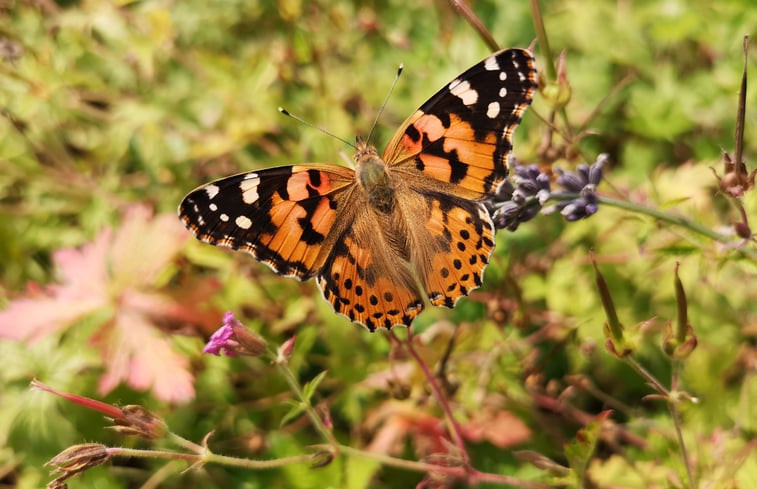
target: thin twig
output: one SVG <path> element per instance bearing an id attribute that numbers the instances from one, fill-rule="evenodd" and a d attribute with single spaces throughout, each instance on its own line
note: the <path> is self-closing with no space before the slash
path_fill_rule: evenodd
<path id="1" fill-rule="evenodd" d="M 603 96 L 603 98 L 597 103 L 577 129 L 577 133 L 582 133 L 605 105 L 614 97 L 615 97 L 620 90 L 632 82 L 636 78 L 636 74 L 628 74 L 611 88 L 609 92 Z"/>
<path id="2" fill-rule="evenodd" d="M 466 467 L 469 466 L 470 458 L 468 454 L 461 435 L 461 430 L 453 414 L 449 404 L 437 381 L 427 365 L 420 355 L 413 346 L 413 337 L 412 330 L 409 329 L 405 343 L 406 349 L 413 357 L 422 370 L 433 392 L 444 412 L 451 438 L 459 450 L 462 461 Z"/>
<path id="3" fill-rule="evenodd" d="M 499 48 L 498 44 L 490 32 L 483 23 L 463 0 L 450 0 L 450 3 L 477 32 L 492 51 L 499 51 Z"/>
<path id="4" fill-rule="evenodd" d="M 705 226 L 686 218 L 665 213 L 656 209 L 649 208 L 641 205 L 625 201 L 601 196 L 597 196 L 600 203 L 632 211 L 636 213 L 647 215 L 661 221 L 680 226 L 709 238 L 715 241 L 726 244 L 730 244 L 734 242 L 734 236 L 719 233 L 710 229 Z M 757 249 L 742 247 L 738 251 L 744 255 L 754 260 L 757 260 Z M 563 195 L 558 197 L 563 200 Z"/>
<path id="5" fill-rule="evenodd" d="M 676 401 L 672 399 L 668 399 L 668 406 L 676 433 L 682 459 L 687 472 L 688 481 L 689 485 L 689 489 L 695 489 L 697 486 L 687 451 L 686 445 L 683 438 L 680 415 L 676 407 Z M 677 390 L 679 376 L 678 376 L 680 364 L 678 361 L 674 361 L 671 382 L 672 389 Z"/>
<path id="6" fill-rule="evenodd" d="M 557 82 L 558 78 L 558 74 L 553 61 L 554 57 L 552 55 L 538 0 L 531 0 L 530 2 L 534 26 L 549 80 Z M 566 140 L 573 142 L 573 131 L 564 105 L 558 111 L 563 121 L 566 130 L 569 136 Z"/>
<path id="7" fill-rule="evenodd" d="M 648 381 L 651 386 L 667 399 L 670 400 L 670 391 L 665 387 L 650 373 L 642 366 L 631 357 L 625 357 L 625 361 L 644 378 Z"/>
<path id="8" fill-rule="evenodd" d="M 737 125 L 735 139 L 735 144 L 734 167 L 735 173 L 746 177 L 746 168 L 742 161 L 745 118 L 745 110 L 747 86 L 748 49 L 749 43 L 749 36 L 745 35 L 743 41 L 744 66 L 739 94 L 739 98 L 737 118 Z"/>
<path id="9" fill-rule="evenodd" d="M 157 458 L 177 460 L 183 460 L 197 464 L 200 463 L 215 463 L 227 466 L 232 466 L 250 469 L 271 469 L 281 467 L 288 465 L 304 463 L 312 463 L 314 459 L 314 455 L 310 454 L 265 460 L 258 460 L 220 455 L 212 453 L 198 454 L 183 453 L 167 451 L 134 449 L 119 447 L 113 447 L 108 449 L 110 456 L 120 456 L 142 458 Z"/>
<path id="10" fill-rule="evenodd" d="M 525 481 L 514 477 L 491 473 L 481 472 L 464 467 L 447 466 L 401 459 L 379 453 L 361 450 L 341 444 L 340 449 L 343 454 L 373 460 L 387 466 L 418 472 L 444 474 L 448 476 L 467 480 L 472 486 L 477 482 L 484 482 L 504 484 L 527 489 L 548 489 L 552 486 L 534 482 Z M 318 445 L 312 448 L 320 448 Z"/>

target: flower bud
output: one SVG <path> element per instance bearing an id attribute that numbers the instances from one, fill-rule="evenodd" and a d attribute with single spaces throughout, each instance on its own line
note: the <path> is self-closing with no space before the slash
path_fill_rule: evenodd
<path id="1" fill-rule="evenodd" d="M 267 348 L 267 343 L 261 336 L 245 327 L 234 316 L 232 312 L 227 312 L 224 317 L 223 325 L 213 334 L 203 350 L 204 353 L 212 354 L 217 356 L 223 353 L 228 356 L 234 357 L 239 356 L 259 356 L 265 352 Z"/>
<path id="2" fill-rule="evenodd" d="M 94 443 L 71 446 L 60 453 L 44 465 L 53 467 L 53 473 L 61 474 L 56 479 L 47 485 L 48 489 L 63 488 L 67 486 L 62 482 L 91 468 L 105 463 L 110 457 L 109 449 L 105 445 Z"/>

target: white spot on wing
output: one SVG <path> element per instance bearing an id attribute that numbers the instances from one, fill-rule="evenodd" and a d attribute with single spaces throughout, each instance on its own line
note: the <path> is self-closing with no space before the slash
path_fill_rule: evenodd
<path id="1" fill-rule="evenodd" d="M 484 67 L 487 71 L 494 71 L 499 70 L 499 66 L 495 56 L 490 56 L 485 60 Z"/>
<path id="2" fill-rule="evenodd" d="M 498 116 L 498 115 L 500 111 L 500 103 L 495 101 L 490 103 L 487 108 L 487 114 L 486 112 L 487 117 L 492 118 L 492 119 Z"/>
<path id="3" fill-rule="evenodd" d="M 506 87 L 502 87 L 499 92 L 499 96 L 503 98 L 507 95 L 507 89 Z"/>
<path id="4" fill-rule="evenodd" d="M 451 93 L 461 99 L 464 105 L 469 106 L 475 104 L 478 99 L 478 94 L 476 90 L 472 89 L 469 82 L 467 81 L 457 79 L 450 83 L 449 88 Z"/>
<path id="5" fill-rule="evenodd" d="M 218 206 L 214 203 L 212 203 L 209 205 L 209 209 L 214 212 L 218 210 Z"/>
<path id="6" fill-rule="evenodd" d="M 248 217 L 240 215 L 235 220 L 236 225 L 243 229 L 248 229 L 252 226 L 252 222 Z"/>
<path id="7" fill-rule="evenodd" d="M 501 73 L 500 71 L 499 78 L 502 82 L 503 81 L 507 79 L 507 73 L 503 71 Z"/>
<path id="8" fill-rule="evenodd" d="M 522 72 L 518 72 L 520 82 L 521 81 L 525 81 L 526 77 Z"/>
<path id="9" fill-rule="evenodd" d="M 205 187 L 205 190 L 208 196 L 208 198 L 212 200 L 215 196 L 219 193 L 220 189 L 219 187 L 213 184 L 210 184 Z"/>
<path id="10" fill-rule="evenodd" d="M 242 198 L 245 203 L 250 204 L 254 203 L 259 199 L 259 195 L 257 189 L 260 182 L 260 179 L 256 173 L 250 173 L 240 182 L 239 186 L 242 193 Z"/>
<path id="11" fill-rule="evenodd" d="M 219 216 L 219 217 L 221 221 L 226 222 L 230 221 L 229 220 L 229 216 L 227 214 L 223 213 Z"/>

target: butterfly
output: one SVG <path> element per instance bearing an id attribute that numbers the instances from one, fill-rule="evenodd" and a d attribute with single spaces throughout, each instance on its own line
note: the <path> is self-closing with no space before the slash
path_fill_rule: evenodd
<path id="1" fill-rule="evenodd" d="M 436 93 L 400 126 L 380 157 L 375 147 L 358 137 L 355 144 L 354 169 L 332 164 L 306 164 L 264 169 L 227 177 L 199 187 L 187 195 L 179 205 L 179 217 L 200 241 L 249 253 L 281 275 L 306 280 L 314 277 L 325 298 L 337 312 L 373 331 L 398 325 L 409 325 L 424 308 L 425 300 L 436 306 L 453 307 L 458 300 L 482 284 L 482 276 L 495 245 L 495 229 L 483 201 L 496 192 L 507 176 L 506 159 L 512 148 L 512 136 L 537 87 L 533 56 L 528 50 L 512 49 L 497 52 L 467 70 Z"/>

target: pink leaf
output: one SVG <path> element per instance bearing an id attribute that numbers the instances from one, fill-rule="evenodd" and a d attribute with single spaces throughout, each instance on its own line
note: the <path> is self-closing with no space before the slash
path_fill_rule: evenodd
<path id="1" fill-rule="evenodd" d="M 7 309 L 0 312 L 0 338 L 22 341 L 20 340 L 36 341 L 84 317 L 103 305 L 100 301 L 88 299 L 69 300 L 52 297 L 41 297 L 39 298 L 23 298 L 13 301 Z"/>
<path id="2" fill-rule="evenodd" d="M 62 284 L 49 286 L 48 289 L 56 296 L 62 299 L 89 297 L 93 298 L 104 299 L 107 291 L 105 289 L 108 281 L 107 260 L 108 250 L 111 244 L 112 232 L 108 229 L 104 229 L 93 242 L 84 245 L 79 248 L 67 248 L 56 251 L 53 255 L 53 260 L 56 266 L 57 272 Z"/>
<path id="3" fill-rule="evenodd" d="M 32 293 L 29 297 L 17 299 L 11 302 L 8 308 L 0 313 L 0 337 L 9 339 L 36 341 L 68 325 L 107 304 L 107 288 L 106 255 L 110 240 L 110 232 L 106 230 L 100 234 L 96 240 L 77 249 L 61 249 L 54 253 L 53 260 L 63 284 L 46 286 L 41 293 Z"/>
<path id="4" fill-rule="evenodd" d="M 188 362 L 186 358 L 174 352 L 168 340 L 141 314 L 129 309 L 119 311 L 114 324 L 106 333 L 103 356 L 107 371 L 102 377 L 99 386 L 100 392 L 106 394 L 116 387 L 122 381 L 137 389 L 151 389 L 158 398 L 168 402 L 185 402 L 194 398 L 193 377 L 188 370 Z"/>
<path id="5" fill-rule="evenodd" d="M 112 271 L 112 279 L 120 290 L 152 284 L 157 274 L 174 258 L 189 236 L 189 235 L 174 214 L 163 214 L 153 217 L 151 211 L 143 206 L 132 206 L 126 210 L 123 221 L 114 238 L 109 257 Z"/>
<path id="6" fill-rule="evenodd" d="M 483 409 L 475 414 L 473 419 L 466 423 L 463 427 L 463 435 L 466 439 L 477 442 L 485 440 L 498 447 L 503 449 L 521 443 L 528 441 L 531 437 L 532 433 L 529 427 L 517 417 L 510 412 L 501 410 L 497 411 L 490 409 Z"/>

